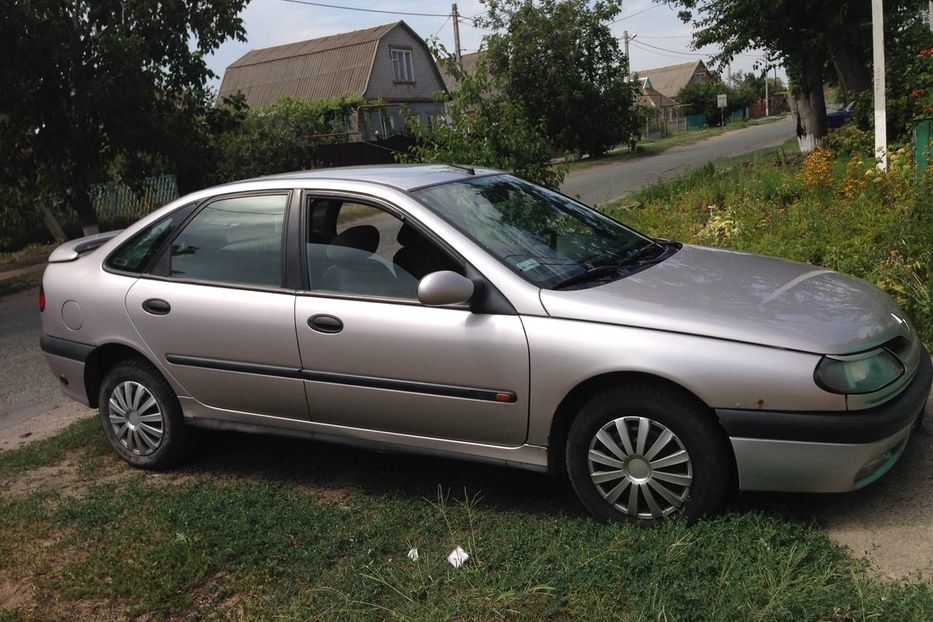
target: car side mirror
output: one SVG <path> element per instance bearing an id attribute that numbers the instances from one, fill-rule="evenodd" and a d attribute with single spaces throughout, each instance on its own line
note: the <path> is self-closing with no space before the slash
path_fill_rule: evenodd
<path id="1" fill-rule="evenodd" d="M 474 295 L 476 289 L 473 281 L 453 271 L 444 270 L 427 274 L 420 280 L 417 291 L 419 302 L 429 306 L 443 306 L 467 303 Z"/>

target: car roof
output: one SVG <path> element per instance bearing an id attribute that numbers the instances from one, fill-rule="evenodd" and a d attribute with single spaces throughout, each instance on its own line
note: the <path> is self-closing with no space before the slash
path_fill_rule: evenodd
<path id="1" fill-rule="evenodd" d="M 399 164 L 395 165 L 381 165 L 326 168 L 278 174 L 245 180 L 238 183 L 285 180 L 289 181 L 312 180 L 333 180 L 356 181 L 390 186 L 404 191 L 408 191 L 426 186 L 457 181 L 476 176 L 503 173 L 498 170 L 485 168 L 448 165 L 444 164 Z"/>

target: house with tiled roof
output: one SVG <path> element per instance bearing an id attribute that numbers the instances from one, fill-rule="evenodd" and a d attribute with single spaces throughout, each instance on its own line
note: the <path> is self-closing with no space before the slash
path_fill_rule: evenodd
<path id="1" fill-rule="evenodd" d="M 444 113 L 444 103 L 437 97 L 447 93 L 443 79 L 423 39 L 403 21 L 376 27 L 250 51 L 226 68 L 219 92 L 221 98 L 238 92 L 242 93 L 248 106 L 254 107 L 272 104 L 283 96 L 313 100 L 328 99 L 344 96 L 356 96 L 371 100 L 380 100 L 388 104 L 404 104 L 411 113 L 423 118 Z"/>
<path id="2" fill-rule="evenodd" d="M 634 72 L 642 80 L 647 79 L 655 91 L 669 98 L 676 100 L 681 90 L 690 84 L 714 80 L 715 77 L 701 60 L 649 69 L 644 69 Z"/>

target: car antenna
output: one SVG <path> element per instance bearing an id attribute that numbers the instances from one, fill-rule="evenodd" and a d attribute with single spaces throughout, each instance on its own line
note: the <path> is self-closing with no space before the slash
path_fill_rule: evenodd
<path id="1" fill-rule="evenodd" d="M 463 165 L 453 164 L 449 164 L 448 166 L 459 169 L 465 171 L 469 175 L 475 175 L 475 169 L 472 167 L 468 167 Z"/>

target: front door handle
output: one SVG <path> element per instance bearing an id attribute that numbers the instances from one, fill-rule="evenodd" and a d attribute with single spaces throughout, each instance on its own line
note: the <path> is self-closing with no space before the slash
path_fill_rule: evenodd
<path id="1" fill-rule="evenodd" d="M 154 315 L 167 315 L 171 310 L 171 306 L 167 301 L 156 298 L 146 299 L 142 304 L 142 308 L 147 312 Z"/>
<path id="2" fill-rule="evenodd" d="M 341 332 L 344 326 L 343 322 L 338 318 L 334 316 L 325 314 L 318 314 L 308 318 L 308 324 L 310 328 L 318 332 L 329 334 L 333 334 Z"/>

